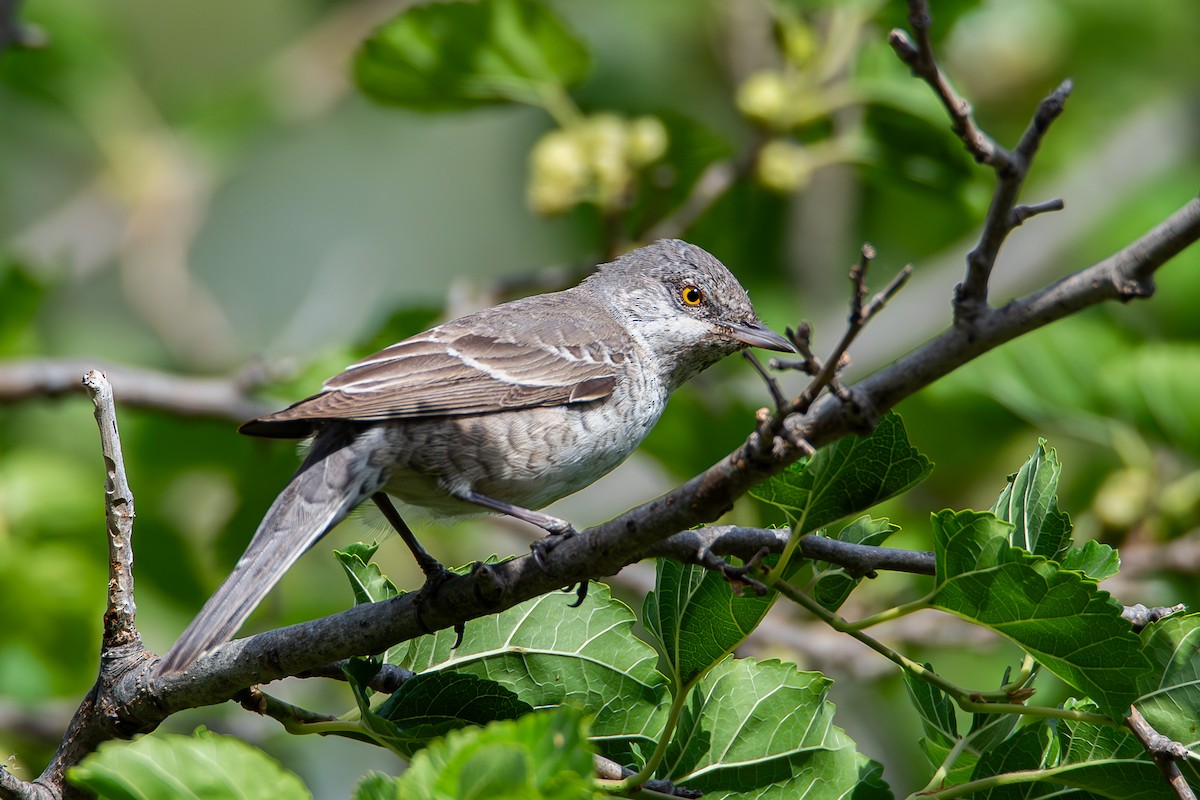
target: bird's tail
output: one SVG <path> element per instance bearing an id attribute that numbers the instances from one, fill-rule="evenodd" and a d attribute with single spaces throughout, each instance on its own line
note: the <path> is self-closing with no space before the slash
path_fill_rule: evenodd
<path id="1" fill-rule="evenodd" d="M 372 466 L 370 457 L 380 430 L 336 424 L 320 432 L 303 464 L 269 509 L 246 550 L 227 579 L 212 596 L 156 668 L 159 675 L 182 671 L 206 651 L 230 639 L 296 560 L 354 508 L 381 488 L 386 476 Z"/>

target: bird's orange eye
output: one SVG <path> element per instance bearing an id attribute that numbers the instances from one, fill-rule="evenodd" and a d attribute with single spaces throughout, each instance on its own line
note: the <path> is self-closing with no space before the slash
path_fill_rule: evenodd
<path id="1" fill-rule="evenodd" d="M 680 297 L 686 306 L 698 306 L 701 302 L 703 298 L 703 293 L 699 288 L 694 285 L 685 285 L 680 292 Z"/>

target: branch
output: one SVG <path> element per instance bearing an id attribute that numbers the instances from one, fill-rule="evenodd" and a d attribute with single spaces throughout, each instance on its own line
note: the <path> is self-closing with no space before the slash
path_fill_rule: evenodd
<path id="1" fill-rule="evenodd" d="M 736 556 L 744 560 L 752 559 L 760 550 L 782 553 L 791 533 L 787 528 L 762 529 L 729 525 L 725 526 L 709 526 L 677 533 L 656 543 L 639 554 L 637 560 L 653 557 L 660 557 L 707 566 L 708 556 Z M 799 550 L 802 557 L 832 563 L 846 568 L 852 575 L 874 577 L 873 573 L 880 570 L 933 575 L 935 567 L 934 553 L 858 544 L 810 534 L 799 539 Z"/>
<path id="2" fill-rule="evenodd" d="M 0 361 L 0 404 L 18 402 L 34 397 L 56 397 L 85 390 L 78 376 L 93 369 L 102 370 L 119 395 L 124 406 L 161 410 L 183 416 L 204 417 L 241 422 L 269 412 L 275 408 L 250 398 L 251 392 L 273 379 L 270 371 L 257 364 L 229 378 L 205 378 L 189 377 L 143 368 L 120 365 L 108 365 L 89 359 L 46 359 Z"/>
<path id="3" fill-rule="evenodd" d="M 1125 720 L 1126 726 L 1131 730 L 1159 768 L 1171 789 L 1179 800 L 1196 800 L 1196 796 L 1179 768 L 1178 762 L 1186 760 L 1192 755 L 1185 746 L 1159 733 L 1153 728 L 1136 707 L 1132 707 L 1130 715 Z"/>
<path id="4" fill-rule="evenodd" d="M 900 59 L 911 68 L 912 74 L 929 84 L 951 118 L 951 127 L 976 162 L 1001 169 L 1007 168 L 1009 155 L 978 127 L 973 117 L 971 105 L 954 91 L 947 78 L 938 66 L 933 53 L 930 33 L 932 18 L 926 2 L 909 0 L 909 21 L 916 37 L 916 44 L 904 30 L 894 29 L 889 33 L 888 42 Z"/>
<path id="5" fill-rule="evenodd" d="M 957 290 L 955 299 L 956 321 L 969 322 L 984 311 L 987 305 L 988 283 L 1002 244 L 1013 229 L 1032 215 L 1064 207 L 1060 199 L 1032 206 L 1016 207 L 1016 201 L 1040 142 L 1051 122 L 1060 115 L 1073 84 L 1068 80 L 1042 101 L 1031 123 L 1014 152 L 1008 155 L 1005 168 L 996 168 L 997 183 L 977 246 L 967 255 L 967 277 Z"/>
<path id="6" fill-rule="evenodd" d="M 100 432 L 103 456 L 107 473 L 105 484 L 105 501 L 109 556 L 109 580 L 102 646 L 106 650 L 140 642 L 135 623 L 136 607 L 133 590 L 133 553 L 131 539 L 134 514 L 134 499 L 127 481 L 113 400 L 113 390 L 103 373 L 93 370 L 84 375 L 82 382 L 91 396 L 95 409 L 95 417 Z"/>
<path id="7" fill-rule="evenodd" d="M 997 183 L 977 246 L 968 254 L 966 278 L 955 293 L 955 321 L 959 324 L 969 324 L 986 312 L 989 279 L 1001 246 L 1012 229 L 1034 215 L 1063 208 L 1062 201 L 1054 200 L 1030 206 L 1016 206 L 1016 200 L 1040 143 L 1050 125 L 1061 113 L 1073 84 L 1066 80 L 1042 102 L 1014 151 L 1010 152 L 999 146 L 979 128 L 973 117 L 970 104 L 955 92 L 935 60 L 930 36 L 931 16 L 926 0 L 909 0 L 909 20 L 916 38 L 916 43 L 903 31 L 896 29 L 889 34 L 889 43 L 900 59 L 909 66 L 915 76 L 928 83 L 951 117 L 951 127 L 975 160 L 992 168 L 997 175 Z"/>
<path id="8" fill-rule="evenodd" d="M 65 783 L 66 768 L 77 764 L 101 742 L 120 737 L 126 737 L 139 730 L 133 719 L 114 713 L 114 709 L 123 707 L 124 697 L 112 689 L 150 660 L 136 629 L 132 571 L 133 555 L 131 542 L 134 513 L 133 496 L 126 478 L 111 387 L 103 374 L 93 370 L 84 375 L 82 383 L 93 399 L 106 471 L 105 501 L 109 554 L 109 582 L 100 658 L 100 672 L 96 682 L 75 713 L 52 759 L 35 783 L 39 790 L 56 797 L 76 794 Z M 144 684 L 136 680 L 130 690 L 144 692 Z"/>
<path id="9" fill-rule="evenodd" d="M 1122 617 L 1129 621 L 1135 632 L 1139 632 L 1152 623 L 1186 610 L 1186 605 L 1178 604 L 1168 607 L 1155 607 L 1149 608 L 1141 603 L 1124 607 L 1122 611 Z"/>

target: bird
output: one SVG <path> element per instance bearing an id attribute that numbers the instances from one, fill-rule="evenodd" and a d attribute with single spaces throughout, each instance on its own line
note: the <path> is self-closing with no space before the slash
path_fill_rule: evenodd
<path id="1" fill-rule="evenodd" d="M 272 504 L 234 569 L 155 668 L 160 676 L 184 671 L 198 658 L 231 638 L 297 559 L 362 502 L 372 498 L 411 548 L 431 585 L 447 571 L 423 550 L 388 496 L 443 517 L 493 512 L 520 518 L 546 531 L 545 544 L 575 534 L 570 523 L 537 510 L 596 481 L 627 458 L 657 422 L 674 390 L 722 358 L 749 347 L 795 353 L 793 343 L 761 323 L 743 286 L 717 258 L 694 244 L 666 238 L 619 256 L 569 289 L 511 301 L 440 324 L 364 358 L 328 380 L 317 394 L 240 426 L 239 432 L 258 437 L 313 440 L 299 468 Z M 539 563 L 548 546 L 534 544 Z"/>

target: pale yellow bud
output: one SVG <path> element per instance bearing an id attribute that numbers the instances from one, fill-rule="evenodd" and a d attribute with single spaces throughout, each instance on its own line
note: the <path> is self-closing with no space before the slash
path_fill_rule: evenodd
<path id="1" fill-rule="evenodd" d="M 588 183 L 588 160 L 584 143 L 575 132 L 567 130 L 554 130 L 545 134 L 535 144 L 530 155 L 530 175 L 527 195 L 530 206 L 538 213 L 546 215 L 561 213 L 569 209 L 579 201 L 581 193 Z"/>
<path id="2" fill-rule="evenodd" d="M 784 78 L 780 73 L 770 70 L 764 70 L 751 75 L 739 88 L 736 100 L 739 110 L 750 119 L 768 125 L 777 125 L 784 115 L 789 103 L 789 92 Z"/>
<path id="3" fill-rule="evenodd" d="M 633 176 L 626 157 L 628 141 L 628 131 L 626 122 L 615 114 L 599 114 L 589 119 L 582 129 L 594 184 L 595 199 L 598 205 L 609 208 L 617 204 L 623 196 Z"/>
<path id="4" fill-rule="evenodd" d="M 765 145 L 759 155 L 756 167 L 757 178 L 763 186 L 773 191 L 784 193 L 789 193 L 804 187 L 811 177 L 813 166 L 807 153 L 803 147 L 791 141 L 783 139 L 775 139 Z"/>
<path id="5" fill-rule="evenodd" d="M 794 19 L 782 28 L 781 46 L 784 53 L 790 62 L 796 66 L 803 67 L 809 62 L 816 50 L 816 38 L 812 29 L 807 23 L 800 19 Z"/>
<path id="6" fill-rule="evenodd" d="M 628 126 L 628 139 L 627 152 L 630 163 L 636 168 L 641 168 L 665 156 L 668 144 L 668 130 L 658 118 L 650 116 L 643 116 L 631 121 Z"/>

